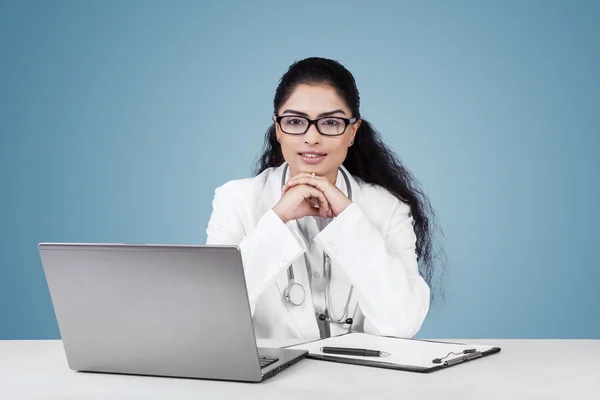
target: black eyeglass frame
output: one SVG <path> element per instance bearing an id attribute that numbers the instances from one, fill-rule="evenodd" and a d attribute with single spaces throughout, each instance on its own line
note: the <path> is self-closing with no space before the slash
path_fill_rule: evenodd
<path id="1" fill-rule="evenodd" d="M 279 125 L 281 130 L 285 133 L 291 135 L 304 135 L 310 128 L 310 126 L 314 124 L 317 130 L 321 135 L 328 136 L 339 136 L 344 134 L 348 126 L 349 125 L 357 122 L 358 118 L 354 117 L 349 119 L 336 116 L 329 116 L 320 118 L 313 120 L 303 116 L 293 115 L 286 115 L 282 116 L 274 116 L 275 122 Z M 333 118 L 338 119 L 344 121 L 345 124 L 344 129 L 341 133 L 337 134 L 326 134 L 320 131 L 319 128 L 318 121 L 325 119 L 331 119 Z M 307 127 L 305 131 L 301 133 L 290 133 L 285 131 L 282 127 L 280 121 L 284 118 L 301 118 L 308 121 Z"/>

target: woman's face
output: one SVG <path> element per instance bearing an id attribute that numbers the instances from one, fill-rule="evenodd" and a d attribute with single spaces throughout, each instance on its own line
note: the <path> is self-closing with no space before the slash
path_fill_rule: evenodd
<path id="1" fill-rule="evenodd" d="M 319 133 L 315 124 L 311 125 L 306 133 L 297 135 L 288 134 L 283 131 L 297 131 L 305 121 L 300 119 L 287 118 L 279 124 L 275 123 L 277 138 L 281 145 L 283 156 L 290 167 L 291 176 L 306 172 L 328 177 L 331 182 L 335 182 L 338 168 L 346 158 L 348 148 L 353 140 L 361 120 L 347 126 L 343 134 L 336 136 L 326 136 Z M 312 120 L 324 117 L 341 118 L 349 119 L 353 117 L 348 107 L 331 86 L 325 85 L 312 86 L 303 84 L 296 87 L 289 98 L 278 110 L 278 116 L 293 117 L 305 117 Z M 325 132 L 335 132 L 337 123 L 335 119 L 327 119 L 322 122 L 320 129 Z"/>

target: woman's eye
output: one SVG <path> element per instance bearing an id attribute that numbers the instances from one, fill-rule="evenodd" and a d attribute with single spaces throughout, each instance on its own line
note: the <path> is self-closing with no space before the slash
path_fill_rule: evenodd
<path id="1" fill-rule="evenodd" d="M 336 126 L 336 125 L 340 124 L 340 121 L 337 119 L 328 119 L 323 121 L 323 124 L 332 126 Z"/>
<path id="2" fill-rule="evenodd" d="M 305 122 L 301 119 L 297 119 L 298 118 L 294 119 L 290 119 L 289 118 L 288 123 L 294 125 L 299 125 L 304 123 Z"/>

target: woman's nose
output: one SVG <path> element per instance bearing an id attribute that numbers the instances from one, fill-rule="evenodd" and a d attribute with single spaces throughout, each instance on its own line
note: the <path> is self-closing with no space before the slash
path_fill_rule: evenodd
<path id="1" fill-rule="evenodd" d="M 321 134 L 319 133 L 315 124 L 312 124 L 304 135 L 305 143 L 309 144 L 313 144 L 318 143 L 321 141 Z"/>

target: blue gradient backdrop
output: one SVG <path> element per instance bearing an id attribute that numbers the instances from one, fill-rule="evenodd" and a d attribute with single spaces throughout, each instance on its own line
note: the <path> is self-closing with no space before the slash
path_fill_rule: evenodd
<path id="1" fill-rule="evenodd" d="M 0 339 L 59 338 L 59 334 L 36 245 L 40 241 L 204 243 L 214 188 L 231 179 L 249 176 L 271 118 L 274 89 L 292 61 L 314 55 L 338 59 L 354 73 L 362 96 L 362 111 L 420 180 L 430 197 L 446 235 L 445 247 L 449 263 L 444 283 L 447 300 L 432 309 L 418 337 L 471 338 L 600 338 L 599 174 L 600 72 L 600 3 L 592 1 L 441 1 L 437 2 L 363 1 L 317 2 L 171 1 L 0 1 Z"/>

